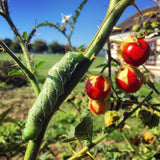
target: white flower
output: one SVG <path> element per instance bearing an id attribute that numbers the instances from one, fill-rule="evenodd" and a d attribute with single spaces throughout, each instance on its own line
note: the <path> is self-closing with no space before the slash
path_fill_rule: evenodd
<path id="1" fill-rule="evenodd" d="M 62 24 L 70 24 L 70 19 L 72 15 L 71 14 L 69 15 L 64 15 L 62 12 Z"/>

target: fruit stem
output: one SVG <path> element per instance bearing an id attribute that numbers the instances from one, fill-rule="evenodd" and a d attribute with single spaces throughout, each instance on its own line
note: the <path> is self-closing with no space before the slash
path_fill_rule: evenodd
<path id="1" fill-rule="evenodd" d="M 124 139 L 130 147 L 132 150 L 132 151 L 137 152 L 136 148 L 132 145 L 125 133 L 122 131 L 121 133 Z"/>
<path id="2" fill-rule="evenodd" d="M 106 128 L 106 132 L 102 135 L 100 135 L 97 139 L 93 140 L 92 144 L 89 145 L 84 147 L 83 149 L 78 152 L 68 159 L 69 160 L 74 160 L 78 158 L 80 158 L 81 155 L 86 153 L 87 151 L 91 149 L 95 146 L 105 138 L 111 134 L 109 133 L 111 133 L 115 130 L 121 127 L 124 123 L 131 115 L 137 111 L 137 109 L 141 107 L 150 97 L 153 92 L 152 90 L 137 106 L 138 107 L 136 107 L 130 112 L 124 116 L 123 120 L 116 125 L 112 125 Z"/>

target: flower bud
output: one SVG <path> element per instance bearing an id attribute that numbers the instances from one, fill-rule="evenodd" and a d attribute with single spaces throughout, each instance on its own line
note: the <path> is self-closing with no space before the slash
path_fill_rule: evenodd
<path id="1" fill-rule="evenodd" d="M 105 118 L 104 116 L 105 120 L 105 124 L 108 126 L 112 125 L 113 124 L 120 119 L 121 115 L 119 112 L 115 111 L 107 111 L 105 114 Z"/>

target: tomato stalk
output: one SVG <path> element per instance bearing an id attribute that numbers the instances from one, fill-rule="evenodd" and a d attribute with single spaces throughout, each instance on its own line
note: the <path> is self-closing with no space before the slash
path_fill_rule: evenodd
<path id="1" fill-rule="evenodd" d="M 70 82 L 67 86 L 66 84 L 65 92 L 64 96 L 56 103 L 55 111 L 58 110 L 60 105 L 63 101 L 66 96 L 69 95 L 72 90 L 80 80 L 81 78 L 87 71 L 94 59 L 93 56 L 97 56 L 100 51 L 103 47 L 110 35 L 111 35 L 113 27 L 114 27 L 119 19 L 119 18 L 125 9 L 129 6 L 134 4 L 136 2 L 133 0 L 123 0 L 119 1 L 111 0 L 110 3 L 114 2 L 112 1 L 116 2 L 115 5 L 110 7 L 109 11 L 106 15 L 102 24 L 97 33 L 93 39 L 89 46 L 85 51 L 84 56 L 87 57 L 83 60 L 85 61 L 81 63 L 77 69 L 73 74 L 72 79 L 72 83 Z M 27 159 L 34 160 L 35 160 L 37 156 L 38 151 L 42 140 L 48 124 L 51 117 L 48 117 L 41 133 L 36 140 L 34 140 L 30 141 L 28 146 L 27 149 L 24 160 L 29 160 Z M 84 151 L 85 153 L 89 148 L 87 146 L 87 150 L 85 148 Z M 99 141 L 95 141 L 95 144 L 99 143 Z M 78 155 L 74 156 L 76 158 L 77 156 Z M 106 136 L 105 134 L 104 137 Z"/>
<path id="2" fill-rule="evenodd" d="M 121 127 L 129 117 L 137 111 L 150 97 L 152 95 L 153 91 L 151 91 L 136 107 L 130 112 L 125 115 L 122 121 L 121 121 L 116 125 L 112 125 L 106 128 L 106 132 L 102 135 L 100 135 L 97 139 L 93 140 L 92 144 L 89 145 L 85 147 L 81 150 L 73 155 L 73 156 L 68 159 L 69 160 L 74 160 L 78 158 L 80 158 L 81 155 L 84 154 L 95 146 L 105 138 L 111 134 L 109 133 L 111 133 L 115 130 Z"/>

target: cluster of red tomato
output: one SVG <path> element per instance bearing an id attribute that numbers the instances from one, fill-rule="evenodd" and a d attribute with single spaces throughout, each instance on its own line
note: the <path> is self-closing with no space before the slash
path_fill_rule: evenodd
<path id="1" fill-rule="evenodd" d="M 119 51 L 121 66 L 119 70 L 116 74 L 115 80 L 118 88 L 125 92 L 129 93 L 133 93 L 139 90 L 143 84 L 144 80 L 143 74 L 139 71 L 137 67 L 140 65 L 144 64 L 149 57 L 150 53 L 150 48 L 148 44 L 145 40 L 141 39 L 137 39 L 137 38 L 130 35 L 121 45 Z M 85 86 L 86 92 L 89 98 L 89 106 L 90 110 L 96 114 L 104 114 L 106 110 L 110 106 L 109 101 L 111 90 L 111 86 L 112 86 L 111 82 L 108 78 L 101 74 L 102 75 L 93 75 L 89 77 L 87 81 Z"/>
<path id="2" fill-rule="evenodd" d="M 86 87 L 86 92 L 89 98 L 89 106 L 90 110 L 96 114 L 101 114 L 105 113 L 106 108 L 110 107 L 108 101 L 109 97 L 110 99 L 111 87 L 111 82 L 108 78 L 103 75 L 94 75 L 90 76 L 86 83 L 85 89 Z"/>
<path id="3" fill-rule="evenodd" d="M 144 64 L 149 57 L 150 53 L 150 47 L 148 43 L 145 40 L 141 39 L 137 39 L 137 38 L 130 35 L 129 36 L 121 45 L 119 51 L 120 61 L 122 64 L 123 65 L 117 73 L 116 76 L 116 83 L 119 88 L 124 91 L 128 93 L 133 93 L 139 90 L 141 87 L 144 81 L 144 79 L 143 74 L 139 71 L 137 67 Z M 123 63 L 124 65 L 123 61 L 127 62 L 126 63 L 124 66 Z"/>

